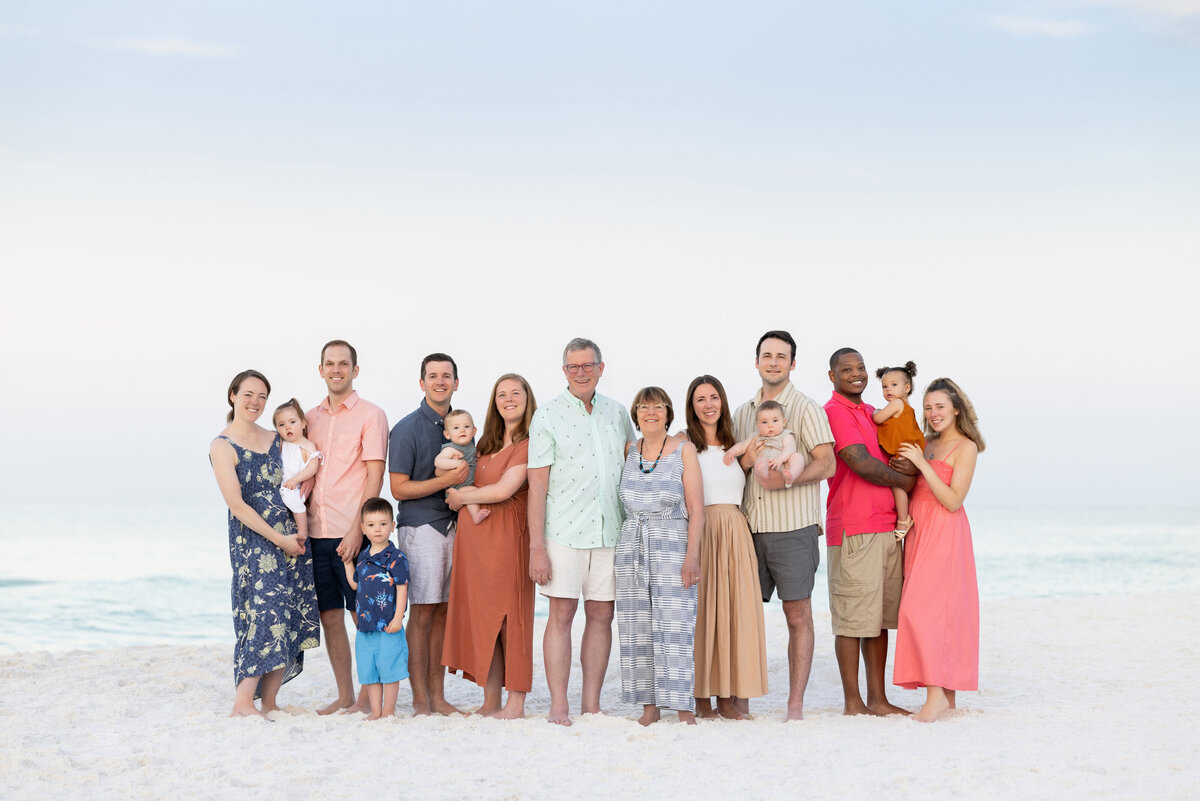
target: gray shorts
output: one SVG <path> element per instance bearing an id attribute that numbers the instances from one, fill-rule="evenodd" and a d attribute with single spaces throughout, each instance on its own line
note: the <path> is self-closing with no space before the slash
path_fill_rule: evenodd
<path id="1" fill-rule="evenodd" d="M 409 569 L 408 602 L 412 604 L 435 604 L 448 602 L 452 554 L 457 524 L 451 524 L 446 536 L 429 524 L 415 527 L 401 526 L 397 528 L 398 544 L 408 561 Z"/>
<path id="2" fill-rule="evenodd" d="M 822 530 L 816 524 L 793 531 L 754 533 L 753 539 L 762 593 L 764 603 L 769 601 L 773 591 L 777 590 L 779 598 L 784 601 L 810 599 L 814 587 L 815 575 L 820 561 L 819 538 Z"/>

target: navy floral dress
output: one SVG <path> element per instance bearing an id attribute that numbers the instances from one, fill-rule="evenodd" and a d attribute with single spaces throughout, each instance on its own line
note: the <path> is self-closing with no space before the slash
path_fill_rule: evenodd
<path id="1" fill-rule="evenodd" d="M 303 666 L 303 650 L 319 646 L 319 616 L 316 602 L 311 547 L 298 557 L 290 557 L 274 544 L 245 526 L 230 511 L 229 518 L 229 546 L 232 571 L 231 599 L 236 639 L 234 658 L 235 685 L 247 677 L 260 676 L 282 668 L 284 683 L 299 674 Z M 286 536 L 297 534 L 294 518 L 279 495 L 283 479 L 280 438 L 276 435 L 267 453 L 252 451 L 221 435 L 235 450 L 235 469 L 242 489 L 242 498 L 278 532 Z"/>

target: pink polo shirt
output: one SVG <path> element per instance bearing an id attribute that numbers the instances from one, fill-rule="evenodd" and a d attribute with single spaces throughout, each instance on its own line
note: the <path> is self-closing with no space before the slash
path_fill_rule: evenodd
<path id="1" fill-rule="evenodd" d="M 891 488 L 873 484 L 860 477 L 839 457 L 836 461 L 836 473 L 829 481 L 826 522 L 827 545 L 840 547 L 843 536 L 890 531 L 896 527 L 896 513 L 894 497 Z M 861 444 L 867 448 L 868 453 L 886 464 L 888 460 L 878 443 L 877 427 L 872 418 L 874 408 L 868 404 L 855 404 L 835 391 L 831 399 L 824 406 L 834 438 L 834 448 L 836 453 L 850 445 Z"/>
<path id="2" fill-rule="evenodd" d="M 308 500 L 308 531 L 311 538 L 341 538 L 359 527 L 359 512 L 367 474 L 367 462 L 386 460 L 388 427 L 386 416 L 381 408 L 358 397 L 357 392 L 352 392 L 335 411 L 330 409 L 328 396 L 317 406 L 307 412 L 308 437 L 324 455 Z"/>

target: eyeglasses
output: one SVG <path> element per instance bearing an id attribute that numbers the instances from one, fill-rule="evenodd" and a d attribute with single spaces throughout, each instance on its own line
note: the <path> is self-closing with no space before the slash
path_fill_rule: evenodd
<path id="1" fill-rule="evenodd" d="M 665 413 L 668 407 L 662 403 L 651 404 L 645 403 L 640 403 L 635 408 L 636 410 L 642 412 L 650 412 Z"/>
<path id="2" fill-rule="evenodd" d="M 596 361 L 587 363 L 577 364 L 565 364 L 564 368 L 569 374 L 574 375 L 578 374 L 581 370 L 584 374 L 589 374 L 593 373 L 597 365 Z"/>

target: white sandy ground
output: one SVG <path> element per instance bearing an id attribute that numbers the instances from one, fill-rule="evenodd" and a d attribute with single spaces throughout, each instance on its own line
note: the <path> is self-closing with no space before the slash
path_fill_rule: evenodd
<path id="1" fill-rule="evenodd" d="M 14 654 L 0 660 L 0 799 L 152 799 L 460 798 L 465 799 L 581 798 L 924 799 L 1194 799 L 1200 796 L 1200 715 L 1194 689 L 1200 676 L 1200 594 L 1111 598 L 1009 600 L 983 604 L 981 692 L 959 694 L 966 713 L 930 726 L 899 718 L 843 718 L 827 609 L 816 609 L 817 645 L 804 722 L 780 722 L 786 695 L 785 627 L 777 607 L 767 607 L 770 696 L 753 702 L 751 722 L 706 721 L 689 728 L 671 719 L 644 730 L 632 720 L 640 710 L 620 703 L 616 646 L 602 701 L 610 715 L 579 718 L 571 729 L 549 725 L 537 629 L 533 692 L 523 722 L 466 718 L 393 718 L 371 724 L 350 716 L 318 717 L 313 710 L 331 698 L 333 683 L 324 651 L 309 651 L 305 673 L 283 688 L 274 722 L 227 718 L 233 690 L 228 645 Z M 480 703 L 482 691 L 457 677 L 447 677 L 449 700 L 468 709 Z M 924 692 L 892 689 L 892 700 L 917 709 Z M 572 674 L 572 701 L 577 709 L 580 677 L 577 663 Z"/>

